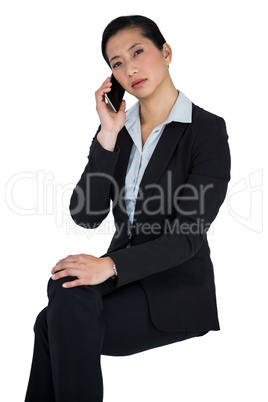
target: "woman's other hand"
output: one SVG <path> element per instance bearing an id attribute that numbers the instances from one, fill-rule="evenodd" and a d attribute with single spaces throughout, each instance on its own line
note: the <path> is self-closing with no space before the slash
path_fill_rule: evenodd
<path id="1" fill-rule="evenodd" d="M 114 275 L 113 267 L 114 263 L 110 257 L 106 257 L 100 258 L 87 254 L 80 254 L 76 255 L 70 255 L 65 258 L 58 261 L 51 271 L 53 280 L 69 276 L 75 276 L 78 278 L 73 281 L 69 281 L 63 284 L 63 287 L 69 288 L 77 286 L 86 285 L 96 285 L 105 281 L 110 278 Z"/>
<path id="2" fill-rule="evenodd" d="M 119 132 L 123 127 L 125 123 L 126 119 L 126 115 L 125 110 L 126 105 L 125 100 L 122 100 L 120 107 L 116 114 L 110 104 L 105 102 L 105 93 L 110 93 L 112 85 L 110 76 L 103 83 L 99 89 L 95 92 L 96 104 L 96 109 L 100 119 L 101 129 L 97 136 L 97 138 L 101 145 L 107 150 L 114 151 L 115 143 Z"/>

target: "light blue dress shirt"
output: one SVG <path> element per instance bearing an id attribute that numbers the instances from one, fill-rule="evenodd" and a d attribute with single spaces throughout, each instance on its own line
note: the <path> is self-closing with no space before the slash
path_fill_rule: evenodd
<path id="1" fill-rule="evenodd" d="M 142 142 L 140 118 L 140 104 L 138 100 L 126 113 L 126 119 L 125 126 L 133 141 L 133 143 L 129 159 L 125 181 L 125 199 L 127 211 L 131 224 L 133 224 L 133 220 L 136 202 L 139 186 L 148 163 L 155 148 L 161 136 L 166 125 L 173 121 L 187 123 L 192 123 L 192 103 L 180 90 L 179 93 L 178 97 L 166 121 L 155 128 L 148 137 L 143 147 L 142 146 Z M 125 247 L 130 247 L 130 242 L 129 244 Z M 129 237 L 131 236 L 131 232 L 129 232 Z"/>

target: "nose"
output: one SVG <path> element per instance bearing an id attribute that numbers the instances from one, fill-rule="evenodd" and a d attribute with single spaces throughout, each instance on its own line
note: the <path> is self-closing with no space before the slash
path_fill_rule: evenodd
<path id="1" fill-rule="evenodd" d="M 126 73 L 128 77 L 130 77 L 138 73 L 139 71 L 137 65 L 132 62 L 128 62 L 128 64 L 127 62 L 125 66 L 126 68 Z"/>

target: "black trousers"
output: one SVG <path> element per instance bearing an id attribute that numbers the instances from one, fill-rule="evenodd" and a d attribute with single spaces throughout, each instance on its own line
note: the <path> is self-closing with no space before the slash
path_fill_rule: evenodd
<path id="1" fill-rule="evenodd" d="M 157 329 L 153 324 L 150 318 L 146 296 L 139 281 L 117 288 L 113 279 L 109 279 L 103 283 L 93 286 L 80 286 L 68 289 L 62 287 L 62 283 L 76 278 L 70 277 L 56 280 L 49 279 L 48 286 L 48 305 L 37 316 L 34 327 L 35 337 L 32 364 L 26 395 L 25 402 L 103 402 L 103 384 L 100 359 L 101 355 L 120 356 L 129 355 L 194 337 L 203 335 L 209 331 L 191 332 L 168 332 Z"/>

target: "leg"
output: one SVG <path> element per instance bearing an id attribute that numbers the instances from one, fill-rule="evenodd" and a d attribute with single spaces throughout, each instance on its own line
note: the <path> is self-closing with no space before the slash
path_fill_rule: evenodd
<path id="1" fill-rule="evenodd" d="M 62 402 L 90 401 L 95 402 L 102 401 L 102 377 L 100 363 L 100 353 L 104 330 L 104 325 L 102 315 L 102 296 L 116 290 L 113 279 L 96 286 L 82 286 L 71 289 L 65 289 L 61 286 L 64 281 L 75 279 L 70 277 L 55 281 L 49 280 L 48 289 L 49 305 L 38 316 L 34 327 L 35 335 L 35 344 L 32 364 L 25 402 Z"/>
<path id="2" fill-rule="evenodd" d="M 158 330 L 150 320 L 146 296 L 139 281 L 115 289 L 113 280 L 109 280 L 100 285 L 92 286 L 81 286 L 70 289 L 65 289 L 60 285 L 68 279 L 64 278 L 56 281 L 49 280 L 48 288 L 49 304 L 38 316 L 35 325 L 35 347 L 32 367 L 25 402 L 71 402 L 82 401 L 101 402 L 103 397 L 103 388 L 100 361 L 100 355 L 105 354 L 117 356 L 127 355 L 140 352 L 148 349 L 183 340 L 193 336 L 200 336 L 207 332 L 194 333 L 182 332 L 169 332 Z"/>
<path id="3" fill-rule="evenodd" d="M 49 348 L 47 328 L 47 307 L 41 311 L 37 317 L 34 327 L 35 336 L 34 349 L 31 369 L 29 381 L 27 390 L 26 395 L 25 402 L 31 402 L 35 401 L 44 402 L 55 402 L 53 385 L 52 380 L 51 366 Z"/>
<path id="4" fill-rule="evenodd" d="M 56 402 L 98 402 L 102 401 L 103 395 L 103 388 L 100 358 L 104 332 L 102 293 L 110 292 L 115 288 L 114 281 L 111 279 L 102 284 L 95 286 L 80 286 L 69 289 L 64 289 L 61 284 L 66 281 L 66 277 L 55 281 L 50 279 L 48 286 L 48 292 L 49 302 L 47 312 L 48 331 L 49 347 L 51 359 L 51 365 L 54 388 Z M 70 281 L 75 278 L 69 277 Z"/>

